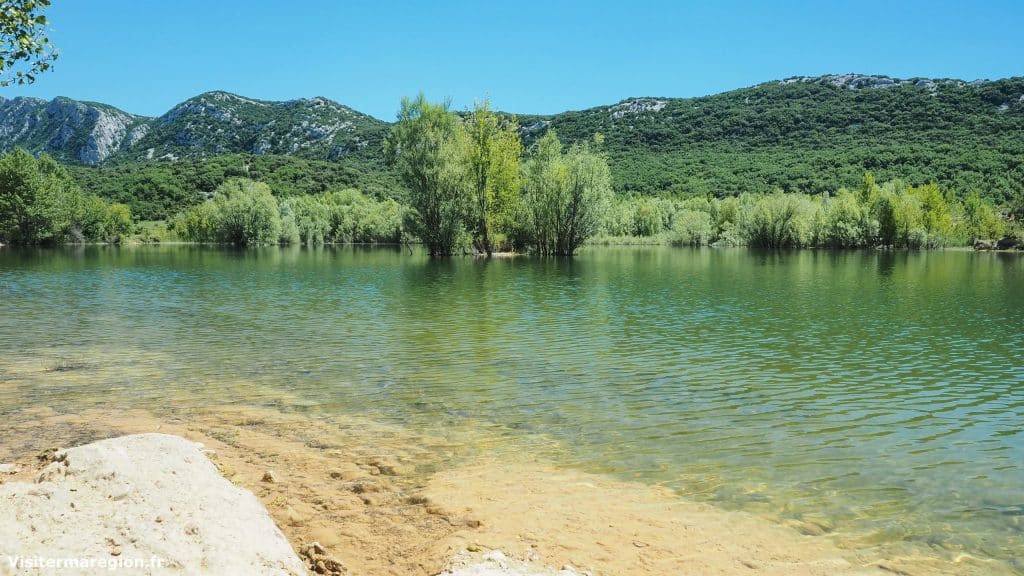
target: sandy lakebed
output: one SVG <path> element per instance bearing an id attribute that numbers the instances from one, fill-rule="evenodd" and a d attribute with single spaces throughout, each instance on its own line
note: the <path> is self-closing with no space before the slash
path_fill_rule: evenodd
<path id="1" fill-rule="evenodd" d="M 998 567 L 963 554 L 950 561 L 909 552 L 904 557 L 876 558 L 867 550 L 841 549 L 828 537 L 828 522 L 808 519 L 801 525 L 783 526 L 755 516 L 688 501 L 666 489 L 563 468 L 522 455 L 470 459 L 450 466 L 442 440 L 353 417 L 343 428 L 297 414 L 262 408 L 219 406 L 183 415 L 157 415 L 141 410 L 58 413 L 46 408 L 29 409 L 0 425 L 3 442 L 1 462 L 14 463 L 19 472 L 2 476 L 2 482 L 33 481 L 53 449 L 131 433 L 162 432 L 202 443 L 223 477 L 257 495 L 296 551 L 304 551 L 317 541 L 322 557 L 337 559 L 344 566 L 333 573 L 380 575 L 435 575 L 450 569 L 453 574 L 555 574 L 566 566 L 578 574 L 638 576 L 697 574 L 831 575 L 836 574 L 993 574 Z M 312 572 L 317 559 L 303 556 Z"/>

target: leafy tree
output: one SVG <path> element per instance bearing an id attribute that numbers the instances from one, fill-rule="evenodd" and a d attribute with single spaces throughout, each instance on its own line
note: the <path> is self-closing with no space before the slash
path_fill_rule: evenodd
<path id="1" fill-rule="evenodd" d="M 21 148 L 5 153 L 0 159 L 0 242 L 23 244 L 93 241 L 118 241 L 132 229 L 132 215 L 129 208 L 121 204 L 110 204 L 95 195 L 84 194 L 62 166 L 45 154 L 37 159 Z"/>
<path id="2" fill-rule="evenodd" d="M 491 111 L 489 101 L 476 102 L 473 110 L 465 124 L 469 140 L 468 155 L 473 187 L 474 203 L 472 220 L 474 243 L 478 249 L 490 256 L 493 251 L 496 231 L 508 232 L 516 213 L 519 194 L 520 161 L 523 152 L 515 117 L 500 117 Z"/>
<path id="3" fill-rule="evenodd" d="M 899 218 L 898 213 L 899 207 L 898 200 L 893 192 L 887 192 L 880 193 L 877 209 L 876 208 L 879 225 L 879 243 L 883 246 L 896 246 L 899 234 Z"/>
<path id="4" fill-rule="evenodd" d="M 221 242 L 241 246 L 258 246 L 278 243 L 280 235 L 280 213 L 277 201 L 266 184 L 240 178 L 229 180 L 220 186 L 213 201 L 218 210 L 218 237 Z"/>
<path id="5" fill-rule="evenodd" d="M 1003 234 L 1004 225 L 993 207 L 982 198 L 975 190 L 965 198 L 961 206 L 962 213 L 960 222 L 964 239 L 972 245 L 976 240 L 986 238 L 997 238 Z"/>
<path id="6" fill-rule="evenodd" d="M 267 184 L 237 177 L 219 186 L 213 198 L 180 214 L 174 221 L 174 228 L 184 239 L 202 242 L 218 242 L 240 246 L 256 246 L 276 244 L 280 242 L 282 229 L 279 205 Z"/>
<path id="7" fill-rule="evenodd" d="M 828 200 L 825 212 L 825 231 L 823 241 L 825 245 L 836 248 L 850 248 L 868 246 L 877 234 L 877 225 L 874 220 L 864 217 L 869 205 L 861 202 L 872 202 L 875 194 L 867 195 L 862 191 L 859 198 L 847 190 L 841 190 L 837 196 Z M 871 181 L 872 188 L 874 183 Z"/>
<path id="8" fill-rule="evenodd" d="M 299 196 L 285 201 L 282 205 L 282 215 L 287 210 L 293 214 L 297 233 L 301 243 L 312 246 L 324 244 L 325 238 L 329 235 L 331 227 L 331 216 L 329 207 L 317 197 L 309 196 Z"/>
<path id="9" fill-rule="evenodd" d="M 0 9 L 0 86 L 8 86 L 12 84 L 29 84 L 35 81 L 37 75 L 50 69 L 58 54 L 53 48 L 46 34 L 46 28 L 49 22 L 43 11 L 51 4 L 50 0 L 4 0 Z"/>
<path id="10" fill-rule="evenodd" d="M 778 192 L 771 195 L 757 198 L 750 207 L 742 212 L 743 216 L 740 220 L 741 232 L 747 244 L 754 247 L 771 248 L 802 247 L 810 241 L 809 220 L 813 207 L 806 197 Z"/>
<path id="11" fill-rule="evenodd" d="M 566 154 L 562 153 L 562 145 L 554 131 L 550 131 L 537 142 L 536 152 L 526 163 L 524 168 L 525 180 L 525 198 L 532 225 L 532 244 L 536 252 L 543 255 L 572 255 L 590 237 L 598 232 L 611 198 L 611 177 L 606 158 L 591 148 L 590 141 L 573 145 Z M 599 138 L 594 145 L 601 145 Z"/>
<path id="12" fill-rule="evenodd" d="M 670 240 L 672 244 L 684 246 L 698 246 L 709 244 L 713 237 L 713 226 L 711 216 L 708 212 L 685 209 L 675 215 Z"/>
<path id="13" fill-rule="evenodd" d="M 421 93 L 416 99 L 403 98 L 398 116 L 398 121 L 385 141 L 385 151 L 388 163 L 396 168 L 400 177 L 409 189 L 409 199 L 412 210 L 408 214 L 409 226 L 426 246 L 431 256 L 445 256 L 453 254 L 465 231 L 465 224 L 472 209 L 472 177 L 468 158 L 470 146 L 466 132 L 461 126 L 459 118 L 449 110 L 449 103 L 430 104 Z"/>
<path id="14" fill-rule="evenodd" d="M 18 148 L 0 158 L 0 241 L 11 243 L 35 243 L 48 240 L 51 235 L 50 225 L 55 209 L 52 196 L 46 191 L 44 177 L 39 171 L 36 159 L 24 149 Z"/>

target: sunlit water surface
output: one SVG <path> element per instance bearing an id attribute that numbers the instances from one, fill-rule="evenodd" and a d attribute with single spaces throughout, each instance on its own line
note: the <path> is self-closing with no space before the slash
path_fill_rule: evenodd
<path id="1" fill-rule="evenodd" d="M 479 434 L 504 439 L 489 449 L 535 453 L 566 465 L 672 487 L 685 496 L 819 528 L 846 548 L 907 548 L 950 557 L 965 553 L 1024 569 L 1024 256 L 959 252 L 907 253 L 593 248 L 570 260 L 456 258 L 439 262 L 400 249 L 238 250 L 167 246 L 0 251 L 0 419 L 31 405 L 47 405 L 63 412 L 97 405 L 161 409 L 215 401 L 259 405 L 307 413 L 311 419 L 352 413 L 451 436 L 470 450 Z"/>

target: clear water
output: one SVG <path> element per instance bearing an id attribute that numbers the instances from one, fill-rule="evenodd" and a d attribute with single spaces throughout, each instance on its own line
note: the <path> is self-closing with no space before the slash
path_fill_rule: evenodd
<path id="1" fill-rule="evenodd" d="M 457 440 L 471 447 L 476 430 L 503 438 L 494 450 L 528 450 L 568 465 L 669 486 L 689 497 L 786 520 L 815 521 L 846 547 L 905 547 L 950 557 L 965 553 L 1024 569 L 1024 256 L 959 252 L 910 253 L 593 248 L 570 260 L 505 259 L 436 261 L 398 249 L 232 250 L 169 246 L 0 251 L 0 418 L 9 418 L 28 403 L 68 410 L 92 404 L 150 407 L 217 401 L 275 405 L 316 415 L 350 413 L 424 429 L 457 431 Z M 75 373 L 74 380 L 55 380 L 27 365 Z"/>

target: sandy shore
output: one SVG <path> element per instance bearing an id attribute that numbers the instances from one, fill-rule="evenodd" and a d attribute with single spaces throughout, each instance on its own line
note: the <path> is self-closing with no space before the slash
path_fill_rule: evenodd
<path id="1" fill-rule="evenodd" d="M 355 418 L 342 428 L 292 413 L 228 406 L 177 417 L 158 417 L 143 411 L 87 411 L 76 414 L 57 414 L 45 409 L 28 410 L 0 424 L 0 462 L 14 462 L 22 471 L 0 477 L 0 481 L 30 480 L 42 465 L 37 455 L 47 450 L 129 433 L 164 432 L 200 442 L 213 450 L 212 459 L 224 477 L 256 494 L 296 550 L 303 550 L 316 540 L 352 574 L 434 575 L 451 568 L 455 574 L 479 574 L 450 565 L 454 557 L 465 567 L 485 560 L 499 550 L 511 561 L 599 575 L 648 576 L 671 574 L 801 575 L 884 574 L 1000 574 L 1003 568 L 964 556 L 954 563 L 915 555 L 883 559 L 837 547 L 830 538 L 807 535 L 750 515 L 683 500 L 665 489 L 564 469 L 523 457 L 490 461 L 477 458 L 454 466 L 442 440 Z"/>

